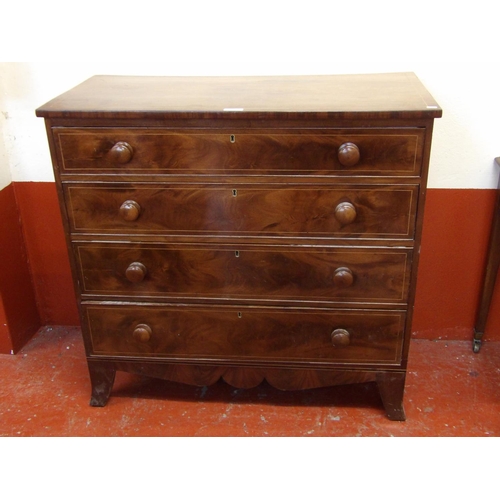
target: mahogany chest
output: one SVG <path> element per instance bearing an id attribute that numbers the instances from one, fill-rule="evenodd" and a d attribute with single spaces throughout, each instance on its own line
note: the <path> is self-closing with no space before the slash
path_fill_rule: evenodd
<path id="1" fill-rule="evenodd" d="M 404 420 L 403 399 L 433 123 L 442 110 L 412 73 L 392 74 L 283 77 L 146 77 L 96 76 L 39 108 L 36 115 L 45 119 L 78 302 L 92 387 L 91 406 L 106 405 L 117 369 L 190 384 L 209 385 L 221 379 L 239 388 L 253 387 L 265 380 L 283 390 L 376 381 L 389 419 Z"/>

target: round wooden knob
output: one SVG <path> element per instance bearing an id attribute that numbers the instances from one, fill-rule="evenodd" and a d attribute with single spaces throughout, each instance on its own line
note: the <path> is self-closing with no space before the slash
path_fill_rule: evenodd
<path id="1" fill-rule="evenodd" d="M 119 211 L 122 218 L 126 221 L 133 221 L 137 220 L 141 212 L 141 208 L 139 204 L 132 200 L 126 200 L 121 206 Z"/>
<path id="2" fill-rule="evenodd" d="M 108 158 L 113 162 L 124 164 L 130 162 L 133 156 L 134 151 L 132 147 L 128 143 L 119 141 L 115 144 L 108 153 Z"/>
<path id="3" fill-rule="evenodd" d="M 348 331 L 344 329 L 335 329 L 331 334 L 331 338 L 333 346 L 336 347 L 344 347 L 349 345 L 350 341 L 350 335 Z"/>
<path id="4" fill-rule="evenodd" d="M 345 267 L 340 267 L 335 270 L 334 275 L 334 285 L 341 287 L 348 287 L 352 285 L 354 280 L 354 276 L 352 272 L 349 268 Z"/>
<path id="5" fill-rule="evenodd" d="M 335 216 L 338 221 L 343 225 L 347 225 L 353 222 L 356 218 L 357 214 L 356 209 L 352 203 L 348 202 L 340 202 L 335 209 Z"/>
<path id="6" fill-rule="evenodd" d="M 151 339 L 152 333 L 152 329 L 146 324 L 138 324 L 135 328 L 133 332 L 133 335 L 134 339 L 140 342 L 146 343 L 147 342 Z"/>
<path id="7" fill-rule="evenodd" d="M 138 283 L 143 280 L 147 273 L 147 269 L 142 263 L 138 262 L 132 262 L 128 267 L 125 273 L 128 280 L 133 283 Z"/>
<path id="8" fill-rule="evenodd" d="M 351 167 L 355 165 L 359 162 L 360 158 L 360 152 L 358 146 L 352 142 L 348 142 L 341 145 L 338 150 L 338 159 L 341 164 L 346 167 Z"/>

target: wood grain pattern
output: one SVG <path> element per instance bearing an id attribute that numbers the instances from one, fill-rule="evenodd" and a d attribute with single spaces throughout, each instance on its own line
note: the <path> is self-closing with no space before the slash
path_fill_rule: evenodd
<path id="1" fill-rule="evenodd" d="M 170 363 L 166 362 L 158 363 L 143 363 L 135 361 L 114 361 L 115 369 L 146 376 L 164 379 L 176 382 L 199 386 L 210 386 L 222 378 L 229 384 L 238 388 L 251 388 L 257 386 L 265 380 L 274 387 L 281 390 L 304 390 L 336 385 L 372 382 L 376 380 L 375 372 L 356 370 L 348 371 L 302 369 L 294 369 L 263 367 L 258 368 L 222 366 L 197 364 Z"/>
<path id="2" fill-rule="evenodd" d="M 82 317 L 82 326 L 93 388 L 92 404 L 106 404 L 117 369 L 189 383 L 210 384 L 222 378 L 238 387 L 251 387 L 263 380 L 283 389 L 308 388 L 343 382 L 377 381 L 389 418 L 404 419 L 402 403 L 414 297 L 421 234 L 433 121 L 442 111 L 414 74 L 283 77 L 94 77 L 36 110 L 45 119 Z"/>
<path id="3" fill-rule="evenodd" d="M 289 301 L 362 302 L 402 304 L 406 302 L 410 279 L 411 251 L 399 249 L 361 249 L 301 248 L 293 249 L 287 246 L 259 247 L 254 245 L 225 247 L 218 245 L 206 246 L 118 244 L 81 244 L 76 244 L 80 270 L 81 293 L 87 295 L 132 296 L 138 299 L 150 297 L 230 299 Z M 335 283 L 336 269 L 348 267 L 354 276 L 351 286 Z M 143 279 L 133 282 L 127 276 L 127 270 L 132 263 L 141 263 L 146 270 Z"/>
<path id="4" fill-rule="evenodd" d="M 263 185 L 234 184 L 225 186 L 217 185 L 157 185 L 129 187 L 118 184 L 111 186 L 71 184 L 64 187 L 68 204 L 70 224 L 73 232 L 148 234 L 177 234 L 261 236 L 339 236 L 348 237 L 413 238 L 418 187 L 414 186 L 318 185 L 309 186 Z M 343 225 L 336 215 L 338 204 L 349 202 L 355 207 L 356 215 L 352 223 Z M 126 220 L 120 213 L 120 208 L 125 201 L 133 201 L 140 206 L 140 216 L 135 220 Z"/>
<path id="5" fill-rule="evenodd" d="M 274 387 L 281 390 L 304 390 L 334 385 L 372 382 L 376 381 L 379 387 L 382 400 L 389 419 L 399 421 L 406 419 L 402 403 L 404 388 L 405 372 L 397 371 L 348 371 L 301 369 L 257 368 L 241 367 L 226 367 L 207 365 L 188 365 L 176 363 L 145 363 L 130 361 L 122 361 L 108 362 L 89 358 L 89 367 L 91 378 L 94 382 L 91 406 L 105 406 L 110 395 L 116 370 L 183 383 L 200 386 L 205 386 L 214 384 L 221 378 L 230 385 L 238 388 L 247 389 L 257 386 L 265 380 Z"/>
<path id="6" fill-rule="evenodd" d="M 95 76 L 37 109 L 37 115 L 49 118 L 94 119 L 104 120 L 138 119 L 184 119 L 195 118 L 224 120 L 230 118 L 248 119 L 256 116 L 262 120 L 268 120 L 280 116 L 290 119 L 319 119 L 325 116 L 335 120 L 354 118 L 365 120 L 378 117 L 394 120 L 400 118 L 411 119 L 426 118 L 430 119 L 441 116 L 441 109 L 414 73 L 389 73 L 384 74 L 350 75 L 288 76 L 167 77 L 157 76 Z"/>
<path id="7" fill-rule="evenodd" d="M 89 370 L 92 386 L 92 390 L 90 402 L 90 406 L 100 407 L 105 406 L 109 398 L 114 381 L 115 380 L 116 370 L 112 363 L 104 363 L 89 359 L 88 362 Z"/>
<path id="8" fill-rule="evenodd" d="M 328 386 L 372 382 L 377 381 L 386 413 L 389 419 L 399 421 L 406 419 L 402 403 L 404 388 L 405 372 L 397 371 L 349 371 L 302 369 L 257 368 L 241 367 L 230 367 L 207 365 L 189 365 L 177 363 L 144 363 L 133 361 L 118 361 L 110 362 L 93 359 L 88 360 L 91 378 L 94 382 L 91 402 L 91 406 L 105 406 L 111 393 L 113 381 L 117 370 L 125 371 L 131 373 L 199 386 L 205 386 L 214 384 L 221 378 L 229 384 L 237 388 L 248 389 L 256 386 L 265 381 L 274 387 L 281 390 L 305 390 Z"/>
<path id="9" fill-rule="evenodd" d="M 169 132 L 144 129 L 129 129 L 93 130 L 61 128 L 56 130 L 56 140 L 60 150 L 63 173 L 109 172 L 186 173 L 194 174 L 203 172 L 239 174 L 292 173 L 334 173 L 338 175 L 418 175 L 421 163 L 423 130 L 418 128 L 398 129 L 370 129 L 336 130 L 320 129 L 313 131 L 256 131 L 251 133 L 247 130 L 235 129 L 214 133 L 201 130 Z M 360 151 L 360 159 L 354 165 L 343 165 L 339 159 L 339 150 L 345 143 L 354 143 Z M 113 154 L 116 144 L 125 143 L 134 150 L 133 158 L 124 163 L 117 160 L 117 156 Z"/>
<path id="10" fill-rule="evenodd" d="M 401 311 L 356 311 L 300 309 L 226 308 L 219 306 L 214 307 L 142 305 L 129 304 L 125 306 L 91 305 L 83 306 L 93 346 L 92 354 L 132 357 L 160 357 L 180 361 L 190 360 L 199 362 L 210 360 L 222 363 L 255 364 L 262 366 L 294 363 L 304 367 L 311 363 L 327 366 L 350 363 L 380 365 L 396 365 L 400 360 L 405 313 Z M 351 340 L 348 347 L 334 347 L 331 342 L 331 332 L 340 326 L 350 332 Z M 132 334 L 137 324 L 146 324 L 153 330 L 149 342 L 139 342 Z"/>
<path id="11" fill-rule="evenodd" d="M 388 418 L 395 421 L 402 421 L 406 420 L 406 417 L 403 405 L 404 387 L 405 385 L 406 371 L 395 371 L 393 372 L 378 372 L 376 379 L 379 390 Z"/>

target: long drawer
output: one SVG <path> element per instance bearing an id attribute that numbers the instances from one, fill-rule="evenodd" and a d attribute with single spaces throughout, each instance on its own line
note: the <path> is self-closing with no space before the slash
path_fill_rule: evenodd
<path id="1" fill-rule="evenodd" d="M 412 252 L 408 249 L 364 249 L 239 245 L 164 245 L 85 243 L 74 243 L 82 294 L 91 295 L 126 296 L 135 298 L 154 297 L 184 297 L 193 298 L 267 300 L 291 301 L 364 302 L 405 304 L 408 296 Z"/>
<path id="2" fill-rule="evenodd" d="M 157 172 L 182 174 L 211 173 L 258 175 L 269 173 L 278 173 L 354 175 L 393 175 L 418 176 L 421 168 L 424 130 L 417 128 L 406 128 L 334 130 L 324 129 L 299 131 L 291 130 L 258 131 L 238 130 L 219 131 L 187 130 L 180 131 L 112 128 L 91 129 L 55 128 L 54 135 L 63 173 L 94 172 L 152 173 Z"/>
<path id="3" fill-rule="evenodd" d="M 153 357 L 163 357 L 178 361 L 257 363 L 261 365 L 286 362 L 326 364 L 390 364 L 400 362 L 405 316 L 404 312 L 392 311 L 378 311 L 356 312 L 345 310 L 250 308 L 240 307 L 210 307 L 124 304 L 120 305 L 100 304 L 83 304 L 83 316 L 89 330 L 93 355 Z"/>
<path id="4" fill-rule="evenodd" d="M 350 184 L 338 186 L 313 185 L 299 186 L 237 184 L 224 186 L 218 185 L 153 185 L 129 187 L 123 184 L 108 186 L 93 184 L 64 184 L 64 191 L 67 202 L 71 232 L 131 234 L 177 234 L 263 236 L 312 236 L 357 238 L 361 237 L 411 239 L 414 235 L 418 186 L 413 185 L 379 186 L 354 185 Z"/>

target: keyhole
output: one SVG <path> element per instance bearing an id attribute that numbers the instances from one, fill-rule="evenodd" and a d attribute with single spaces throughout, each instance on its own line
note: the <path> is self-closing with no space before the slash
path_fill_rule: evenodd
<path id="1" fill-rule="evenodd" d="M 237 313 L 238 318 L 242 318 L 242 313 L 240 312 Z"/>
<path id="2" fill-rule="evenodd" d="M 240 255 L 239 251 L 235 251 L 235 257 L 237 257 L 237 259 Z"/>
<path id="3" fill-rule="evenodd" d="M 231 143 L 235 143 L 235 135 L 231 134 L 230 137 L 230 141 Z"/>
<path id="4" fill-rule="evenodd" d="M 237 189 L 233 189 L 232 192 L 232 196 L 235 197 L 237 196 Z"/>

